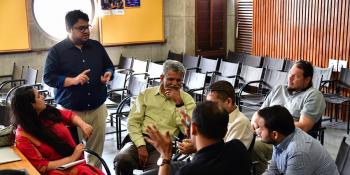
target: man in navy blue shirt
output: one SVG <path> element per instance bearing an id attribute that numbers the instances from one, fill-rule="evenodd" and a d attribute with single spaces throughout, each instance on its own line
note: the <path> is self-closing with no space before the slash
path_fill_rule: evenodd
<path id="1" fill-rule="evenodd" d="M 90 35 L 90 28 L 88 15 L 78 10 L 74 10 L 67 13 L 65 18 L 68 37 L 54 46 L 50 49 L 46 61 L 44 73 L 44 82 L 50 86 L 56 88 L 55 101 L 64 108 L 69 109 L 75 112 L 86 122 L 93 126 L 93 132 L 86 144 L 86 147 L 102 155 L 105 136 L 105 120 L 107 116 L 107 110 L 104 104 L 107 94 L 106 83 L 113 78 L 114 67 L 107 53 L 102 45 L 97 41 L 89 39 Z M 89 164 L 100 166 L 97 160 L 92 156 L 88 158 Z M 78 131 L 80 139 L 81 137 L 81 131 Z"/>

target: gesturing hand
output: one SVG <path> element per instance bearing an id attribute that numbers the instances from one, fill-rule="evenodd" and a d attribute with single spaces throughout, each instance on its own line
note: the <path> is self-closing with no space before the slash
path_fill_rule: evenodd
<path id="1" fill-rule="evenodd" d="M 79 76 L 74 77 L 74 81 L 73 84 L 76 85 L 80 84 L 82 85 L 86 83 L 89 79 L 88 75 L 87 75 L 90 71 L 90 69 L 88 69 L 84 71 L 78 75 Z"/>
<path id="2" fill-rule="evenodd" d="M 108 71 L 107 72 L 106 71 L 102 77 L 101 75 L 101 81 L 104 85 L 105 84 L 110 80 L 112 73 Z"/>
<path id="3" fill-rule="evenodd" d="M 171 151 L 171 138 L 169 132 L 165 132 L 167 133 L 165 135 L 161 134 L 157 128 L 153 125 L 154 126 L 147 126 L 146 131 L 147 132 L 149 137 L 145 137 L 146 141 L 153 145 L 156 149 L 161 155 L 161 157 L 165 158 L 166 159 L 170 159 L 171 157 L 172 152 Z"/>

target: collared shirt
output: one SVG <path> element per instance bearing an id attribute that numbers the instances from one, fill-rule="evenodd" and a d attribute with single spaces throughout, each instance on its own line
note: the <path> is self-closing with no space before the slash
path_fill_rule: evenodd
<path id="1" fill-rule="evenodd" d="M 330 155 L 324 147 L 315 139 L 297 127 L 294 132 L 286 137 L 281 143 L 273 147 L 273 153 L 271 163 L 266 173 L 268 175 L 279 175 L 283 173 L 285 175 L 339 175 L 337 168 L 334 161 Z"/>
<path id="2" fill-rule="evenodd" d="M 311 117 L 314 122 L 317 122 L 322 116 L 325 110 L 326 105 L 325 100 L 323 96 L 320 91 L 312 87 L 308 88 L 307 90 L 293 93 L 288 92 L 286 85 L 279 85 L 271 91 L 261 107 L 262 108 L 275 105 L 281 105 L 287 108 L 294 118 L 295 121 L 299 121 L 301 115 L 303 114 Z"/>
<path id="3" fill-rule="evenodd" d="M 236 109 L 232 112 L 229 115 L 229 119 L 228 128 L 224 141 L 227 142 L 233 139 L 237 139 L 241 141 L 246 147 L 248 149 L 252 141 L 254 132 L 253 131 L 249 120 L 244 114 L 239 111 L 238 107 L 236 107 Z"/>
<path id="4" fill-rule="evenodd" d="M 222 174 L 229 175 L 250 175 L 250 165 L 251 163 L 249 154 L 246 149 L 244 145 L 238 139 L 234 139 L 225 143 L 222 141 L 205 147 L 199 150 L 195 155 L 193 159 L 189 164 L 185 165 L 178 170 L 175 175 L 211 175 L 215 174 L 222 175 Z"/>
<path id="5" fill-rule="evenodd" d="M 57 103 L 68 109 L 79 111 L 91 110 L 96 108 L 103 104 L 107 96 L 107 92 L 106 85 L 101 82 L 101 77 L 105 72 L 110 71 L 113 76 L 114 67 L 107 53 L 104 48 L 99 42 L 90 39 L 85 43 L 81 49 L 77 47 L 67 38 L 54 46 L 50 49 L 46 61 L 44 72 L 44 82 L 50 86 L 56 88 L 55 99 Z M 90 79 L 88 82 L 83 85 L 73 85 L 68 87 L 64 87 L 64 82 L 66 77 L 75 77 L 87 69 L 91 69 L 88 75 Z"/>
<path id="6" fill-rule="evenodd" d="M 193 111 L 195 107 L 195 103 L 192 97 L 184 91 L 180 90 L 180 96 L 184 102 L 184 106 L 177 108 L 176 103 L 172 100 L 165 97 L 160 91 L 160 86 L 149 88 L 140 93 L 136 100 L 133 103 L 128 119 L 127 129 L 131 139 L 137 147 L 141 146 L 146 144 L 142 134 L 147 134 L 145 130 L 147 126 L 151 125 L 155 125 L 163 134 L 168 131 L 172 136 L 179 134 L 179 129 L 183 129 L 181 123 L 181 119 L 182 117 L 178 110 L 184 110 L 187 114 L 191 116 Z"/>

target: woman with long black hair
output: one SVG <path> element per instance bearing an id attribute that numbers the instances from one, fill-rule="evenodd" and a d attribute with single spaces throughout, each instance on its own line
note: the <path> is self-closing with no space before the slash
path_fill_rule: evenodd
<path id="1" fill-rule="evenodd" d="M 65 170 L 57 170 L 56 168 L 65 164 L 73 162 L 83 158 L 83 154 L 84 144 L 76 144 L 66 125 L 75 125 L 81 128 L 84 138 L 88 139 L 92 132 L 93 128 L 74 113 L 68 110 L 60 110 L 45 104 L 44 97 L 35 88 L 28 86 L 18 88 L 15 92 L 11 102 L 11 107 L 18 127 L 16 133 L 16 146 L 36 168 L 41 174 L 47 174 L 51 175 L 62 174 L 74 175 L 89 174 L 103 174 L 103 172 L 97 168 L 84 163 L 79 164 Z"/>

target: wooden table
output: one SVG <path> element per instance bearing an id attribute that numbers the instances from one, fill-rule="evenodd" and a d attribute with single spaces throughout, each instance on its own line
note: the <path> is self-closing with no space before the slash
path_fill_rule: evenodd
<path id="1" fill-rule="evenodd" d="M 12 146 L 11 148 L 20 156 L 21 160 L 19 161 L 12 162 L 1 164 L 0 165 L 0 170 L 3 169 L 26 169 L 27 172 L 31 175 L 40 175 L 40 174 L 32 165 L 27 159 L 17 148 L 18 147 Z"/>

